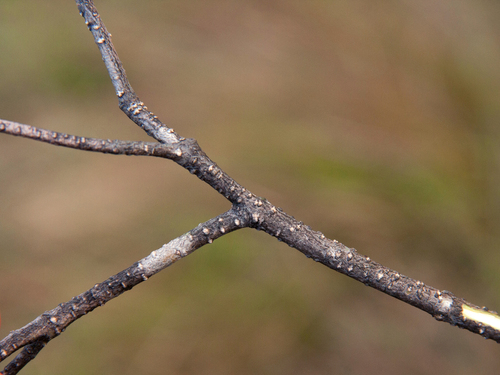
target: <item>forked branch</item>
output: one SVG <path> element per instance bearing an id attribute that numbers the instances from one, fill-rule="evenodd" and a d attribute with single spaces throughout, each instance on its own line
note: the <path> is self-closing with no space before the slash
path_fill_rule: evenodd
<path id="1" fill-rule="evenodd" d="M 471 304 L 447 291 L 442 291 L 405 276 L 378 263 L 335 240 L 328 239 L 321 233 L 313 230 L 265 200 L 251 193 L 232 179 L 203 152 L 195 140 L 183 138 L 163 123 L 141 102 L 129 83 L 122 65 L 112 44 L 111 38 L 91 0 L 76 0 L 79 9 L 99 48 L 117 95 L 120 108 L 138 125 L 159 143 L 139 142 L 86 138 L 54 132 L 0 119 L 0 132 L 19 136 L 71 148 L 104 153 L 163 157 L 174 161 L 205 182 L 225 197 L 233 205 L 230 210 L 200 225 L 184 235 L 173 240 L 130 267 L 52 310 L 45 312 L 29 324 L 11 333 L 0 342 L 0 361 L 22 348 L 21 352 L 4 370 L 3 374 L 15 374 L 39 352 L 47 342 L 56 337 L 74 321 L 141 282 L 202 246 L 225 234 L 240 228 L 249 227 L 262 230 L 328 267 L 427 312 L 437 319 L 469 330 L 500 343 L 500 319 L 497 313 Z"/>

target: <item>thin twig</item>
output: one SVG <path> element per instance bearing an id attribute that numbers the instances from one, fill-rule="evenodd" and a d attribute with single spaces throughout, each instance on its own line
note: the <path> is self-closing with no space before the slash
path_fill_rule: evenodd
<path id="1" fill-rule="evenodd" d="M 21 353 L 16 356 L 14 360 L 9 363 L 0 374 L 3 375 L 15 375 L 27 364 L 36 357 L 39 352 L 44 348 L 46 343 L 42 341 L 36 341 L 27 345 L 22 349 Z"/>
<path id="2" fill-rule="evenodd" d="M 105 65 L 112 82 L 119 101 L 119 107 L 128 117 L 143 129 L 146 133 L 160 142 L 168 144 L 178 143 L 184 139 L 167 126 L 160 121 L 157 116 L 152 113 L 139 98 L 128 81 L 125 71 L 111 40 L 111 35 L 107 30 L 99 14 L 92 1 L 87 1 L 75 0 L 80 13 L 83 17 L 88 28 L 91 32 L 100 51 Z"/>
<path id="3" fill-rule="evenodd" d="M 102 282 L 95 285 L 90 289 L 53 309 L 45 312 L 22 328 L 13 331 L 0 342 L 0 360 L 5 359 L 23 346 L 26 350 L 14 359 L 5 369 L 5 373 L 13 374 L 34 358 L 43 347 L 38 347 L 36 353 L 32 348 L 26 349 L 29 345 L 39 343 L 47 343 L 59 335 L 72 323 L 105 303 L 131 289 L 140 283 L 147 280 L 152 276 L 206 244 L 212 242 L 223 235 L 248 225 L 239 219 L 239 215 L 234 208 L 199 225 L 194 229 L 164 245 L 133 265 Z M 26 353 L 31 353 L 30 357 Z"/>
<path id="4" fill-rule="evenodd" d="M 0 119 L 0 132 L 12 135 L 31 139 L 55 145 L 82 150 L 105 153 L 143 156 L 152 156 L 165 158 L 175 160 L 178 155 L 175 153 L 175 149 L 171 146 L 156 142 L 125 141 L 119 140 L 108 140 L 70 135 L 65 133 L 57 132 L 15 122 Z"/>

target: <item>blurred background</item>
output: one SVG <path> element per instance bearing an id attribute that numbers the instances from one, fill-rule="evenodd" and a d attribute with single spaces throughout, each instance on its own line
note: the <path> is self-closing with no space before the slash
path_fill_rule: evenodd
<path id="1" fill-rule="evenodd" d="M 343 0 L 339 1 L 254 0 L 154 1 L 109 0 L 96 2 L 135 90 L 151 110 L 183 136 L 196 138 L 208 155 L 241 184 L 312 227 L 399 272 L 494 310 L 500 310 L 500 22 L 500 3 L 486 0 L 398 1 Z M 73 324 L 23 370 L 22 374 L 444 374 L 497 374 L 500 364 L 499 345 L 435 320 L 431 316 L 324 267 L 265 234 L 247 229 L 226 235 Z M 0 289 L 1 337 L 137 261 L 165 243 L 229 208 L 229 204 L 209 187 L 170 161 L 151 158 L 104 155 L 66 149 L 0 134 Z M 81 136 L 129 140 L 149 140 L 119 109 L 113 88 L 92 38 L 72 1 L 0 1 L 0 118 Z"/>

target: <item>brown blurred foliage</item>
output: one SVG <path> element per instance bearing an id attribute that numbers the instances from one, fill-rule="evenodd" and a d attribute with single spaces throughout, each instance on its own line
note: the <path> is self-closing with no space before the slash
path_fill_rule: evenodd
<path id="1" fill-rule="evenodd" d="M 496 310 L 500 309 L 500 141 L 500 3 L 486 0 L 398 1 L 290 1 L 272 0 L 144 1 L 96 1 L 135 89 L 147 106 L 183 136 L 196 138 L 205 151 L 236 180 L 317 230 L 402 273 Z M 246 230 L 227 235 L 74 324 L 24 370 L 23 374 L 386 374 L 496 374 L 500 365 L 497 344 L 433 320 L 430 316 L 323 267 L 262 233 Z M 229 204 L 196 178 L 166 160 L 84 153 L 0 134 L 0 337 L 110 276 L 203 221 L 227 209 Z M 91 36 L 72 1 L 0 1 L 0 118 L 89 137 L 143 140 L 147 137 L 120 113 L 112 87 Z"/>

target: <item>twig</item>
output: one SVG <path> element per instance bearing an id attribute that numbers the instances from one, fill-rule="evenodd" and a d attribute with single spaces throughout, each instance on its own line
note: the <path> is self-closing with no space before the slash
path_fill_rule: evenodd
<path id="1" fill-rule="evenodd" d="M 45 342 L 41 341 L 36 341 L 27 345 L 22 349 L 21 353 L 16 356 L 15 359 L 10 362 L 0 374 L 3 375 L 15 375 L 27 364 L 36 357 L 39 352 L 45 347 Z"/>
<path id="2" fill-rule="evenodd" d="M 199 248 L 223 235 L 243 227 L 248 224 L 238 219 L 239 215 L 234 208 L 199 225 L 189 232 L 171 241 L 128 268 L 102 282 L 95 285 L 87 291 L 79 295 L 49 311 L 44 312 L 34 320 L 18 330 L 13 331 L 0 342 L 0 360 L 5 359 L 20 348 L 24 346 L 23 352 L 12 361 L 4 370 L 5 374 L 15 374 L 28 362 L 34 358 L 46 343 L 58 336 L 71 324 L 78 319 L 149 278 Z M 44 343 L 41 347 L 36 343 Z M 29 345 L 35 345 L 36 350 Z"/>
<path id="3" fill-rule="evenodd" d="M 82 150 L 105 153 L 143 156 L 150 156 L 161 157 L 174 160 L 178 157 L 173 147 L 171 146 L 156 142 L 125 141 L 119 140 L 108 140 L 70 135 L 65 133 L 57 132 L 15 122 L 0 119 L 0 132 L 12 135 L 31 139 L 55 145 Z"/>

